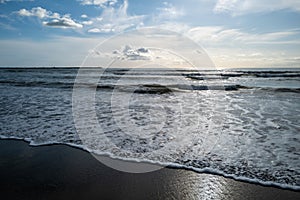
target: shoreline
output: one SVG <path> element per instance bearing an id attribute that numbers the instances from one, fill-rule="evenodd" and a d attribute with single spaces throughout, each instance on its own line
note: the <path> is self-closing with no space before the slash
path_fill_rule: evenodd
<path id="1" fill-rule="evenodd" d="M 87 198 L 92 199 L 181 199 L 202 199 L 215 197 L 213 199 L 274 199 L 278 198 L 291 199 L 300 199 L 300 192 L 274 187 L 238 181 L 218 175 L 203 173 L 199 173 L 186 169 L 169 167 L 163 168 L 157 171 L 140 174 L 136 174 L 121 172 L 110 168 L 101 163 L 97 160 L 88 152 L 80 148 L 62 144 L 54 144 L 39 146 L 29 146 L 28 142 L 15 139 L 0 139 L 0 173 L 1 177 L 0 190 L 2 194 L 13 199 L 49 199 L 83 199 Z"/>
<path id="2" fill-rule="evenodd" d="M 184 170 L 191 171 L 195 173 L 205 174 L 219 176 L 236 181 L 251 184 L 259 185 L 265 187 L 271 187 L 279 189 L 287 190 L 291 191 L 300 192 L 300 186 L 285 185 L 273 182 L 265 182 L 258 180 L 245 177 L 238 177 L 234 175 L 224 173 L 224 172 L 208 168 L 200 169 L 190 166 L 186 166 L 178 164 L 170 163 L 161 163 L 145 160 L 141 161 L 134 159 L 124 159 L 112 156 L 108 153 L 104 153 L 99 155 L 89 151 L 81 146 L 70 143 L 54 143 L 36 144 L 38 145 L 31 144 L 30 145 L 31 141 L 25 139 L 13 137 L 1 137 L 0 135 L 0 140 L 8 140 L 25 142 L 29 147 L 37 148 L 38 147 L 62 145 L 72 148 L 79 149 L 77 150 L 83 151 L 91 155 L 94 154 L 93 157 L 96 157 L 112 160 L 113 162 L 116 161 L 122 164 L 122 162 L 126 163 L 141 164 L 156 166 L 159 168 L 165 168 L 179 170 Z"/>

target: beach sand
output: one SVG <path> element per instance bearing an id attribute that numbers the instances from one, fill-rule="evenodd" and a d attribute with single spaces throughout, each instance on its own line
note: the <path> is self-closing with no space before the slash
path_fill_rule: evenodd
<path id="1" fill-rule="evenodd" d="M 35 147 L 29 146 L 26 142 L 14 140 L 0 140 L 0 175 L 1 179 L 0 184 L 1 199 L 97 199 L 161 199 L 224 199 L 228 200 L 243 199 L 279 199 L 300 199 L 300 192 L 281 189 L 242 182 L 220 176 L 200 173 L 182 169 L 178 169 L 164 168 L 160 170 L 148 173 L 136 174 L 122 172 L 109 168 L 98 161 L 92 155 L 85 151 L 65 145 L 51 145 Z"/>

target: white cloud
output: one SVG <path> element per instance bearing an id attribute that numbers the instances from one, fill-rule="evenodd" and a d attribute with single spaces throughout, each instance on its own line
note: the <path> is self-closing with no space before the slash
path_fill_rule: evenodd
<path id="1" fill-rule="evenodd" d="M 175 32 L 179 34 L 183 34 L 187 32 L 187 31 L 191 29 L 191 27 L 186 24 L 173 22 L 168 21 L 166 22 L 162 22 L 157 26 L 155 27 L 160 28 L 163 30 L 168 30 L 172 32 Z"/>
<path id="2" fill-rule="evenodd" d="M 89 17 L 85 14 L 83 14 L 82 13 L 81 18 L 87 18 Z"/>
<path id="3" fill-rule="evenodd" d="M 295 38 L 300 35 L 300 29 L 290 29 L 274 32 L 258 33 L 254 31 L 250 31 L 239 29 L 234 29 L 228 28 L 221 26 L 202 26 L 192 27 L 185 24 L 179 23 L 166 23 L 162 23 L 162 24 L 158 26 L 159 28 L 172 31 L 189 38 L 199 44 L 203 45 L 207 47 L 216 46 L 222 47 L 227 46 L 250 45 L 262 45 L 269 44 L 267 45 L 276 44 L 300 44 L 300 40 Z"/>
<path id="4" fill-rule="evenodd" d="M 284 41 L 288 42 L 289 40 L 287 38 L 294 35 L 300 34 L 300 30 L 289 30 L 276 32 L 264 33 L 252 33 L 244 32 L 238 29 L 227 29 L 223 27 L 219 26 L 204 26 L 192 28 L 186 32 L 186 35 L 192 39 L 198 42 L 204 43 L 208 43 L 211 45 L 219 45 L 220 43 L 225 44 L 230 44 L 230 45 L 238 43 L 243 44 L 250 44 L 271 43 L 284 42 Z"/>
<path id="5" fill-rule="evenodd" d="M 88 32 L 91 33 L 101 33 L 102 31 L 101 30 L 97 28 L 92 28 L 94 29 L 89 29 Z"/>
<path id="6" fill-rule="evenodd" d="M 112 24 L 105 24 L 100 27 L 102 28 L 93 28 L 88 30 L 89 33 L 111 33 L 115 31 L 115 29 L 114 29 Z"/>
<path id="7" fill-rule="evenodd" d="M 94 22 L 90 20 L 88 21 L 82 21 L 81 23 L 85 25 L 92 25 L 93 23 Z"/>
<path id="8" fill-rule="evenodd" d="M 166 2 L 163 2 L 164 6 L 156 9 L 160 12 L 159 13 L 157 17 L 159 20 L 174 19 L 175 19 L 184 15 L 184 13 L 182 9 L 179 9 L 174 6 L 170 3 Z"/>
<path id="9" fill-rule="evenodd" d="M 222 27 L 218 26 L 204 26 L 200 27 L 195 27 L 188 30 L 187 35 L 194 40 L 198 41 L 205 40 L 214 40 L 214 37 L 215 39 L 217 33 L 223 29 Z"/>
<path id="10" fill-rule="evenodd" d="M 114 6 L 112 5 L 116 4 L 117 0 L 81 0 L 81 4 L 84 5 L 95 5 L 103 7 L 110 6 Z"/>
<path id="11" fill-rule="evenodd" d="M 127 45 L 120 50 L 122 51 L 117 50 L 113 51 L 113 53 L 116 57 L 117 58 L 123 60 L 151 60 L 152 58 L 151 52 L 149 49 L 142 47 L 138 47 L 140 48 L 133 47 L 129 45 Z"/>
<path id="12" fill-rule="evenodd" d="M 25 9 L 21 9 L 15 13 L 23 17 L 36 17 L 43 20 L 47 20 L 42 22 L 43 25 L 48 26 L 60 28 L 81 28 L 84 26 L 83 25 L 74 21 L 69 14 L 66 14 L 62 16 L 58 13 L 49 11 L 41 7 L 35 7 L 30 10 Z M 91 24 L 91 22 L 85 22 L 85 24 Z"/>
<path id="13" fill-rule="evenodd" d="M 17 11 L 17 14 L 21 16 L 25 16 L 28 17 L 33 16 L 37 17 L 41 19 L 51 17 L 52 13 L 43 8 L 39 7 L 35 7 L 30 10 L 24 9 L 19 9 L 21 10 Z M 56 15 L 58 14 L 56 13 L 55 13 Z"/>
<path id="14" fill-rule="evenodd" d="M 33 1 L 35 0 L 0 0 L 0 3 L 13 2 L 13 1 L 20 2 Z"/>
<path id="15" fill-rule="evenodd" d="M 249 13 L 272 11 L 284 9 L 289 9 L 294 10 L 299 12 L 300 10 L 300 1 L 298 0 L 218 0 L 214 8 L 214 11 L 218 13 L 226 12 L 232 14 L 233 16 L 246 14 Z"/>
<path id="16" fill-rule="evenodd" d="M 294 58 L 298 56 L 300 40 L 295 39 L 295 36 L 300 35 L 300 30 L 296 29 L 284 30 L 276 32 L 260 33 L 251 32 L 238 29 L 231 29 L 220 26 L 203 26 L 201 27 L 196 27 L 183 31 L 183 33 L 194 41 L 199 43 L 205 47 L 209 55 L 217 66 L 222 67 L 274 67 L 278 66 L 285 67 L 291 67 L 296 66 L 297 59 L 291 59 L 287 60 L 286 58 L 290 56 Z M 281 54 L 284 51 L 288 53 L 285 55 Z"/>
<path id="17" fill-rule="evenodd" d="M 20 16 L 33 16 L 33 14 L 29 11 L 25 9 L 22 9 L 17 12 Z"/>
<path id="18" fill-rule="evenodd" d="M 94 30 L 98 29 L 100 31 L 97 33 L 121 32 L 129 28 L 134 28 L 142 25 L 143 23 L 144 16 L 138 16 L 136 15 L 132 16 L 127 13 L 128 6 L 128 2 L 129 1 L 125 0 L 123 4 L 119 7 L 118 8 L 112 7 L 106 7 L 103 11 L 101 15 L 90 20 L 94 21 L 93 22 L 93 26 L 88 30 L 94 29 Z"/>

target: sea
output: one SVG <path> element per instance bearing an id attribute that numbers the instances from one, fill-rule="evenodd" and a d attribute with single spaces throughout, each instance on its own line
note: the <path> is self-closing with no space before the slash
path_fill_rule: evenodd
<path id="1" fill-rule="evenodd" d="M 228 69 L 222 70 L 155 68 L 136 69 L 132 68 L 80 68 L 76 67 L 56 68 L 23 68 L 0 68 L 0 139 L 14 138 L 27 141 L 34 146 L 57 144 L 68 144 L 101 155 L 106 155 L 119 159 L 153 163 L 196 171 L 217 174 L 244 181 L 298 190 L 300 187 L 300 68 Z"/>

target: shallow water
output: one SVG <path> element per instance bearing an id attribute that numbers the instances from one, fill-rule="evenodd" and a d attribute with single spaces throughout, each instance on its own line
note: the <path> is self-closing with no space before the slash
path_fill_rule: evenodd
<path id="1" fill-rule="evenodd" d="M 8 137 L 26 139 L 33 145 L 56 143 L 66 143 L 76 145 L 94 152 L 120 158 L 162 163 L 220 173 L 237 178 L 269 184 L 276 184 L 285 187 L 300 188 L 300 127 L 299 123 L 300 109 L 300 70 L 241 70 L 215 71 L 143 69 L 145 70 L 111 69 L 105 71 L 90 69 L 84 70 L 76 80 L 76 86 L 80 98 L 75 99 L 77 107 L 72 109 L 73 84 L 79 69 L 0 69 L 0 91 L 0 133 L 3 138 Z M 95 111 L 96 121 L 90 120 L 90 114 Z M 77 116 L 76 127 L 75 128 L 73 115 Z M 94 101 L 89 101 L 95 92 Z"/>

